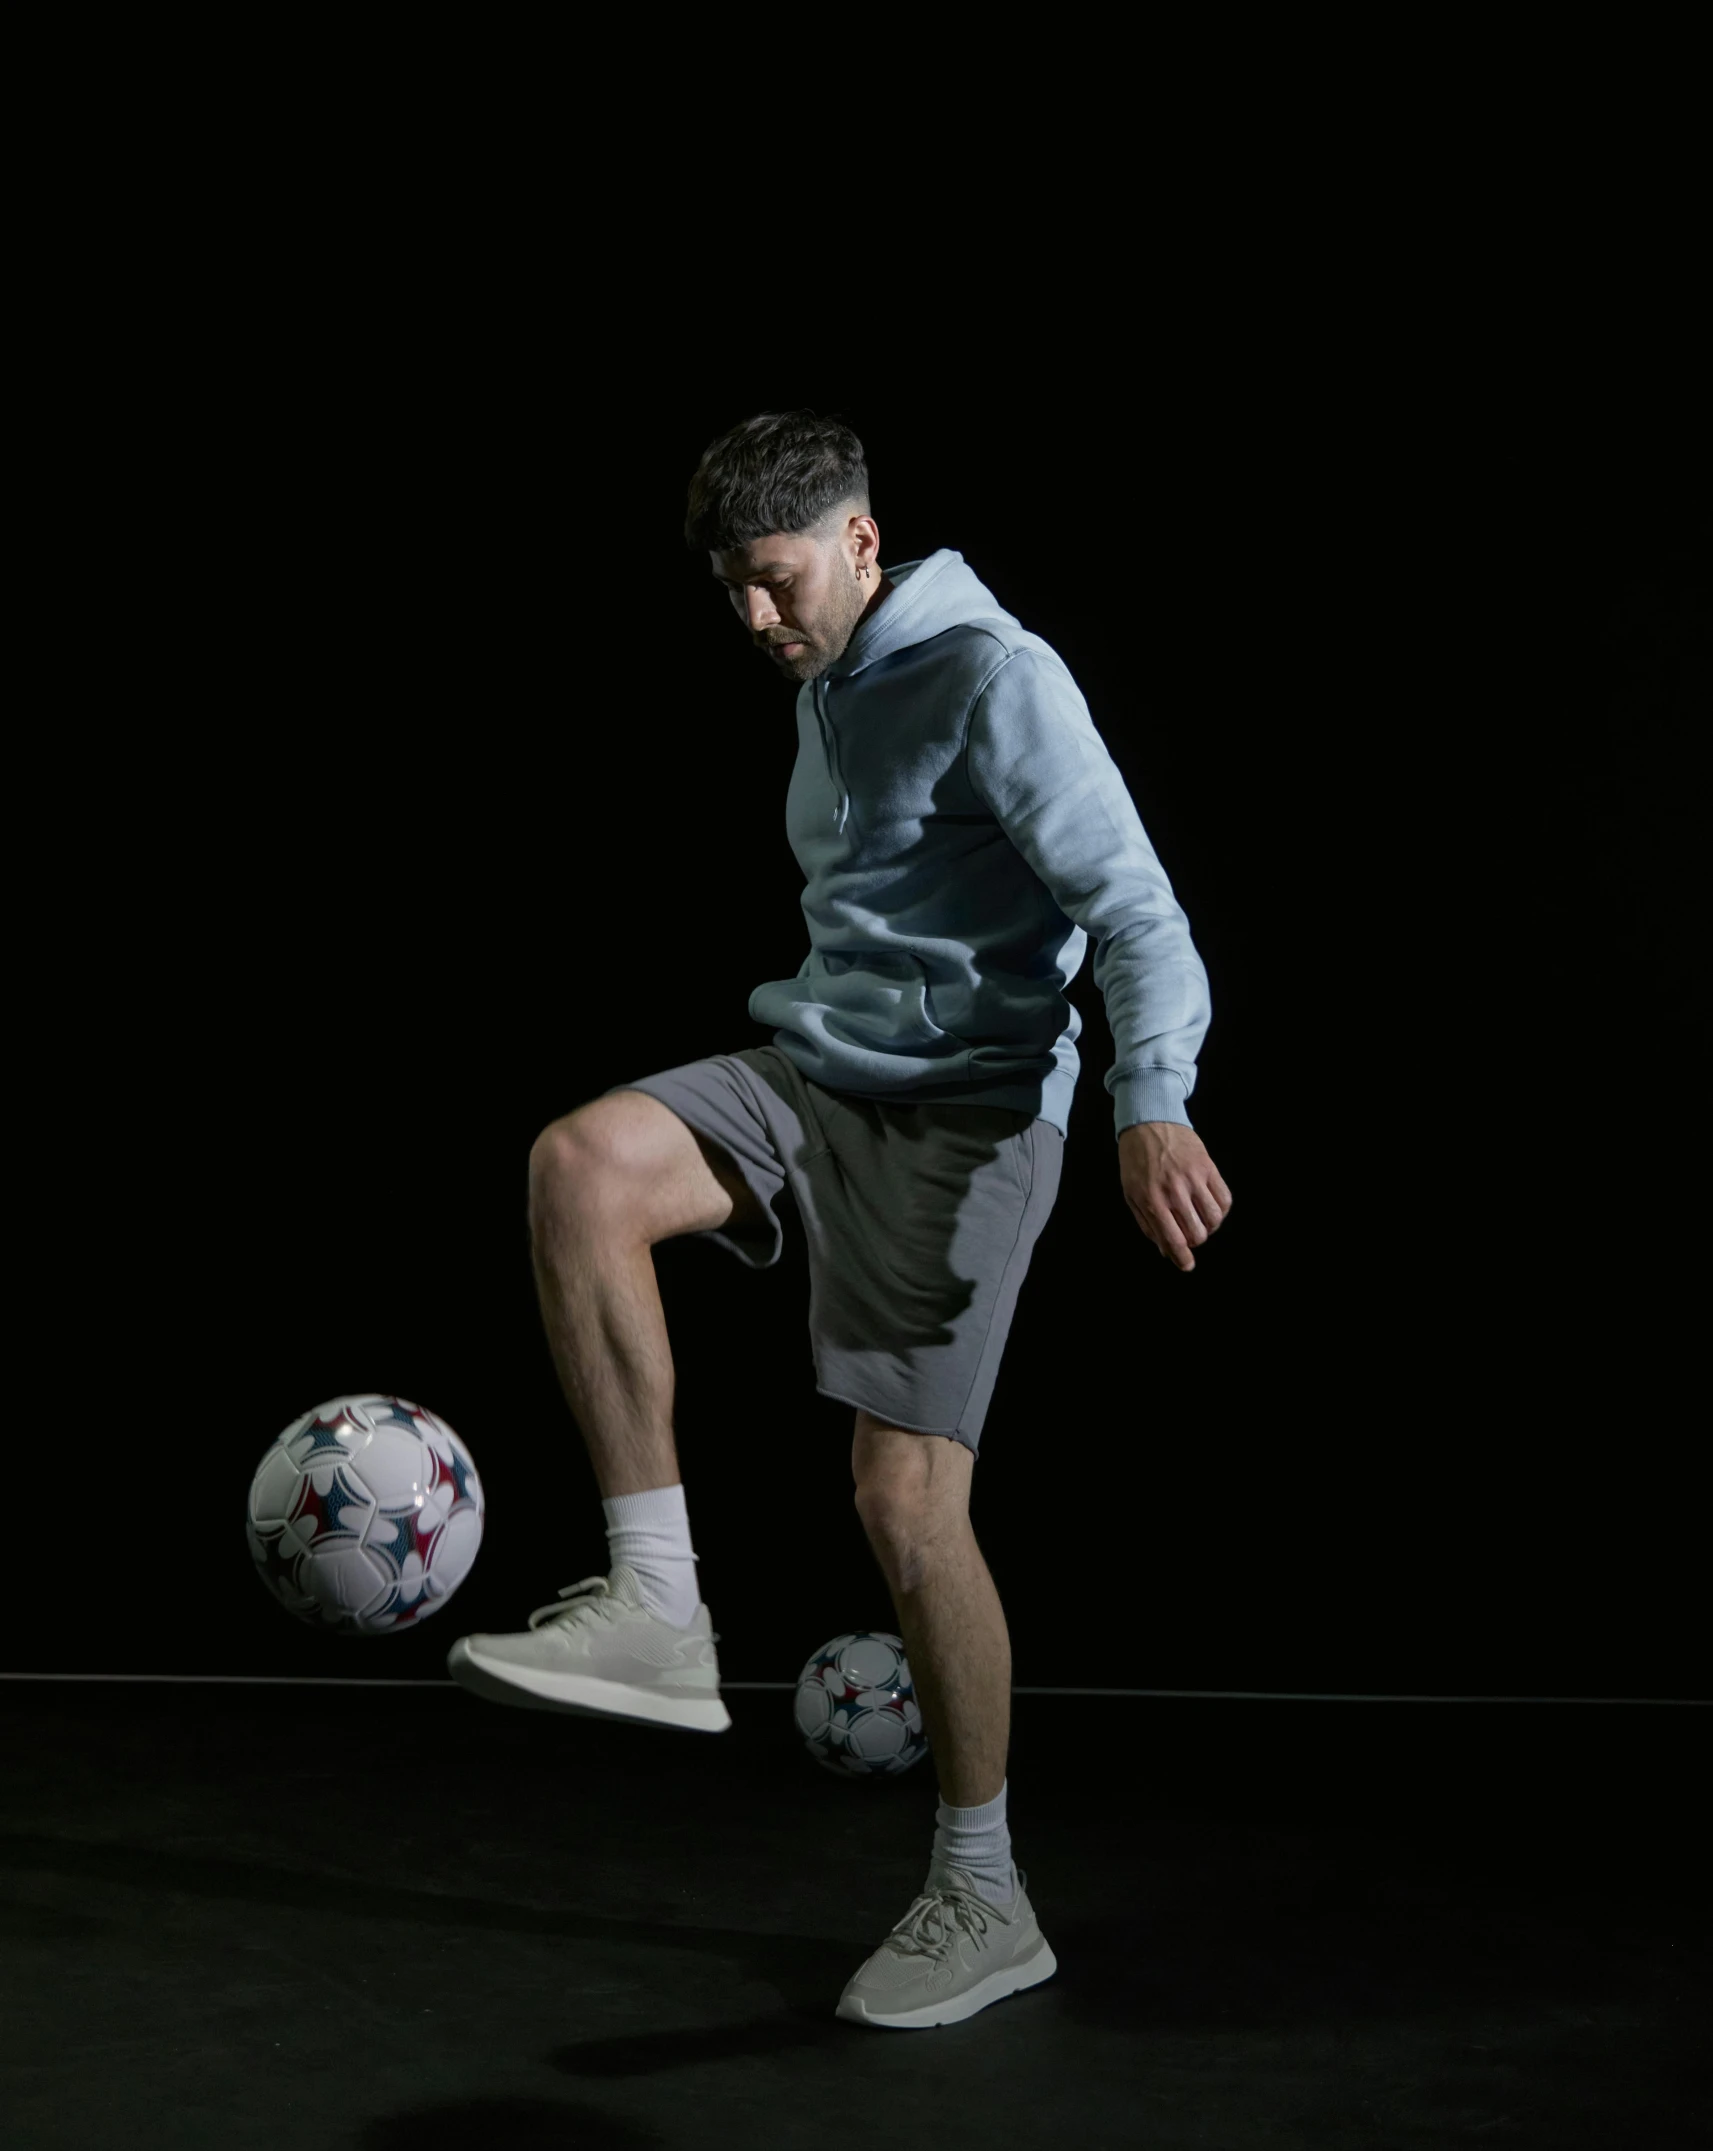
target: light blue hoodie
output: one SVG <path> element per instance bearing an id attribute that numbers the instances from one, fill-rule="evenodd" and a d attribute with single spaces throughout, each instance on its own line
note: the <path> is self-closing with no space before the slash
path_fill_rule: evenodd
<path id="1" fill-rule="evenodd" d="M 797 977 L 756 987 L 748 1011 L 806 1076 L 825 1088 L 902 1102 L 970 1103 L 1031 1111 L 1067 1134 L 1083 1019 L 1064 994 L 1094 937 L 1093 967 L 1117 1050 L 1107 1081 L 1118 1131 L 1143 1120 L 1190 1124 L 1186 1107 L 1211 1011 L 1206 971 L 1134 804 L 1063 659 L 1004 610 L 955 550 L 881 571 L 894 586 L 823 675 L 798 690 L 798 751 L 785 805 L 788 840 L 807 882 L 801 900 L 812 945 Z"/>

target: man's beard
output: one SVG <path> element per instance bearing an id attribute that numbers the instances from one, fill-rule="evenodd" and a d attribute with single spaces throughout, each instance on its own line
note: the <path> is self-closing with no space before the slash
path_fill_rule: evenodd
<path id="1" fill-rule="evenodd" d="M 794 660 L 775 659 L 780 669 L 800 685 L 819 677 L 844 654 L 868 600 L 864 586 L 853 579 L 853 591 L 842 616 L 836 613 L 830 621 L 816 623 L 806 632 L 811 638 L 800 656 Z M 772 644 L 776 649 L 791 637 L 782 633 Z"/>

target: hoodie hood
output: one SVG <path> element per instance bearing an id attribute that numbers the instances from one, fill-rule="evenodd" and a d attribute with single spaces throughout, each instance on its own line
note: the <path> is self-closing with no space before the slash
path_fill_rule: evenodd
<path id="1" fill-rule="evenodd" d="M 809 695 L 820 727 L 827 768 L 835 792 L 834 827 L 843 834 L 851 807 L 835 735 L 827 719 L 827 683 L 851 680 L 883 660 L 958 627 L 984 628 L 1015 636 L 1022 624 L 1002 607 L 957 550 L 939 549 L 923 559 L 880 571 L 891 587 L 883 602 L 860 625 L 841 657 L 802 691 Z"/>
<path id="2" fill-rule="evenodd" d="M 892 586 L 882 603 L 863 621 L 843 654 L 827 671 L 823 678 L 850 678 L 898 650 L 928 640 L 954 626 L 985 626 L 1017 632 L 1021 623 L 1001 606 L 957 551 L 940 548 L 923 559 L 880 571 Z"/>

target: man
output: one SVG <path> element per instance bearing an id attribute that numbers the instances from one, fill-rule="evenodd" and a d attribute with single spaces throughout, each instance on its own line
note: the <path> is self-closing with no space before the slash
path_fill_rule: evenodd
<path id="1" fill-rule="evenodd" d="M 545 1129 L 531 1153 L 531 1239 L 548 1342 L 603 1496 L 613 1571 L 566 1590 L 519 1635 L 460 1638 L 448 1659 L 453 1676 L 489 1698 L 709 1730 L 726 1728 L 709 1612 L 701 1602 L 671 1421 L 674 1375 L 651 1253 L 662 1238 L 698 1232 L 757 1268 L 779 1259 L 778 1195 L 789 1182 L 805 1227 L 817 1389 L 854 1407 L 855 1503 L 890 1588 L 940 1782 L 936 1832 L 925 1892 L 843 1992 L 837 2014 L 890 2029 L 956 2021 L 1056 1969 L 1012 1859 L 1007 1817 L 1011 1656 L 1004 1615 L 967 1515 L 973 1466 L 1016 1299 L 1058 1189 L 1082 1024 L 1064 994 L 1090 939 L 1118 1053 L 1110 1075 L 1122 1192 L 1144 1233 L 1184 1272 L 1229 1211 L 1231 1196 L 1185 1112 L 1210 1014 L 1205 970 L 1128 793 L 1062 660 L 1004 609 L 953 550 L 883 570 L 862 443 L 839 421 L 800 411 L 752 417 L 709 446 L 691 483 L 686 531 L 764 662 L 795 683 L 799 750 L 785 809 L 812 946 L 796 978 L 757 987 L 748 1010 L 773 1040 L 616 1086 Z"/>

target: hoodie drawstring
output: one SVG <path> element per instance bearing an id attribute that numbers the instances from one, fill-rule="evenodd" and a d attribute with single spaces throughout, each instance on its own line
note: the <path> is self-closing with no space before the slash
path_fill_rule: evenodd
<path id="1" fill-rule="evenodd" d="M 842 834 L 848 817 L 849 800 L 843 784 L 842 771 L 838 761 L 836 739 L 832 733 L 826 712 L 822 682 L 817 679 L 814 690 L 817 713 L 820 722 L 829 775 L 833 781 L 838 797 L 834 812 L 834 825 L 837 832 Z"/>

